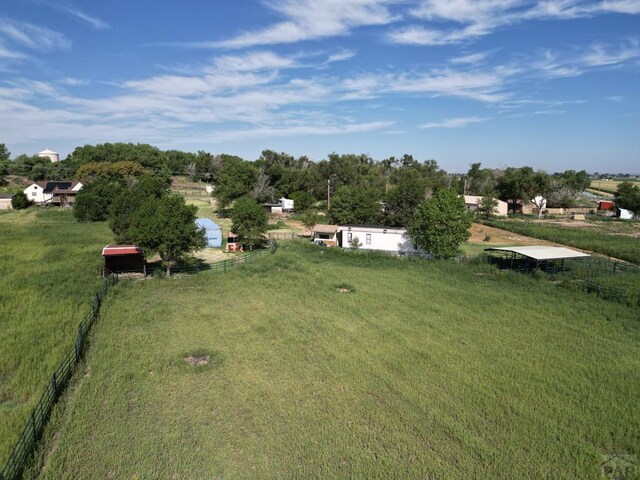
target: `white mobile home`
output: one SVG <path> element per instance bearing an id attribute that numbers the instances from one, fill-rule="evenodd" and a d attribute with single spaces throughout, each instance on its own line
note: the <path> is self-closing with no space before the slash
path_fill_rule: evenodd
<path id="1" fill-rule="evenodd" d="M 389 227 L 370 225 L 340 225 L 338 228 L 338 234 L 339 244 L 344 248 L 356 248 L 367 250 L 374 250 L 398 253 L 405 253 L 417 251 L 415 243 L 410 238 L 405 227 Z M 354 244 L 356 237 L 358 242 L 357 247 Z"/>

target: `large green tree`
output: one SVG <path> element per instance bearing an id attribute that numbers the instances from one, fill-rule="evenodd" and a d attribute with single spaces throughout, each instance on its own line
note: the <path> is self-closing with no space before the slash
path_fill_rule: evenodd
<path id="1" fill-rule="evenodd" d="M 266 243 L 265 233 L 267 229 L 268 217 L 263 207 L 259 204 L 252 197 L 246 196 L 236 200 L 231 212 L 232 226 L 232 232 L 239 236 L 239 241 L 243 246 L 251 248 L 262 246 Z"/>
<path id="2" fill-rule="evenodd" d="M 385 223 L 392 226 L 406 226 L 410 224 L 414 213 L 419 204 L 425 199 L 426 184 L 424 179 L 423 179 L 410 169 L 402 169 L 396 177 L 396 184 L 389 191 L 386 196 L 386 214 Z"/>
<path id="3" fill-rule="evenodd" d="M 344 186 L 340 187 L 331 200 L 329 212 L 329 218 L 332 223 L 339 224 L 376 224 L 380 222 L 381 218 L 381 207 L 380 200 L 382 193 L 375 189 L 362 185 L 351 186 L 353 187 Z"/>
<path id="4" fill-rule="evenodd" d="M 640 187 L 630 182 L 625 181 L 619 184 L 615 196 L 615 202 L 617 207 L 627 209 L 639 214 L 640 214 Z"/>
<path id="5" fill-rule="evenodd" d="M 258 171 L 256 167 L 253 163 L 247 162 L 237 157 L 226 157 L 216 179 L 213 195 L 218 201 L 219 209 L 225 209 L 235 200 L 252 193 L 258 179 Z"/>
<path id="6" fill-rule="evenodd" d="M 500 194 L 500 199 L 507 201 L 511 208 L 511 210 L 515 212 L 518 199 L 526 203 L 533 202 L 538 209 L 538 216 L 542 217 L 542 200 L 549 196 L 551 192 L 551 185 L 549 175 L 540 171 L 536 172 L 530 167 L 514 168 L 508 167 L 498 181 L 497 189 Z"/>
<path id="7" fill-rule="evenodd" d="M 120 192 L 114 199 L 111 205 L 109 213 L 109 223 L 110 227 L 116 236 L 117 241 L 121 243 L 132 243 L 133 239 L 130 236 L 130 228 L 132 224 L 134 214 L 147 199 L 154 198 L 158 199 L 169 193 L 169 187 L 165 177 L 159 177 L 147 175 L 139 178 L 137 182 L 131 187 Z"/>
<path id="8" fill-rule="evenodd" d="M 5 182 L 4 177 L 9 173 L 10 159 L 10 153 L 5 144 L 0 142 L 0 185 L 3 185 Z"/>
<path id="9" fill-rule="evenodd" d="M 197 207 L 193 205 L 187 205 L 182 195 L 168 194 L 159 198 L 153 197 L 149 198 L 143 202 L 133 215 L 129 233 L 131 239 L 144 250 L 146 257 L 158 252 L 169 275 L 172 266 L 191 251 L 202 249 L 206 246 L 205 231 L 196 226 Z"/>
<path id="10" fill-rule="evenodd" d="M 438 189 L 431 198 L 421 203 L 414 215 L 413 223 L 408 228 L 408 233 L 416 243 L 418 247 L 436 256 L 450 257 L 460 253 L 460 245 L 470 237 L 470 228 L 473 221 L 473 214 L 467 211 L 464 199 L 459 196 L 454 189 Z"/>
<path id="11" fill-rule="evenodd" d="M 103 221 L 107 220 L 112 202 L 124 189 L 124 184 L 120 181 L 109 179 L 102 179 L 90 183 L 84 186 L 77 194 L 73 212 L 75 217 L 80 221 L 88 222 L 95 221 Z"/>

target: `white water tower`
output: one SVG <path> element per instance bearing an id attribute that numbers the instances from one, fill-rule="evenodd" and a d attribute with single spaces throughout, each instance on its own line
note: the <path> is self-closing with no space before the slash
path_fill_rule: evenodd
<path id="1" fill-rule="evenodd" d="M 47 149 L 44 150 L 38 153 L 38 157 L 48 157 L 51 161 L 52 162 L 59 162 L 59 157 L 58 153 L 55 152 L 47 148 Z"/>

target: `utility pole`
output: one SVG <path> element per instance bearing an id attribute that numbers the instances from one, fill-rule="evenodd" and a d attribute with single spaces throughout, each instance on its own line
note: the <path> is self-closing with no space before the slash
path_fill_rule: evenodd
<path id="1" fill-rule="evenodd" d="M 330 207 L 330 178 L 328 178 L 327 183 L 327 211 Z"/>

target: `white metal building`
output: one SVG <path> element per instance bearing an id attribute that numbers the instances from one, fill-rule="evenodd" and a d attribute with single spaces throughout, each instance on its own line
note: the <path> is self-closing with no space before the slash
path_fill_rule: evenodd
<path id="1" fill-rule="evenodd" d="M 360 246 L 356 248 L 364 250 L 376 250 L 397 253 L 404 253 L 416 251 L 416 245 L 410 238 L 405 227 L 389 227 L 370 225 L 340 225 L 338 228 L 338 235 L 342 248 L 353 248 L 352 241 L 357 237 Z"/>

